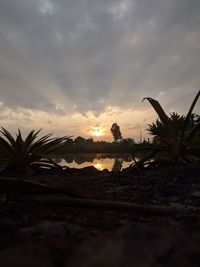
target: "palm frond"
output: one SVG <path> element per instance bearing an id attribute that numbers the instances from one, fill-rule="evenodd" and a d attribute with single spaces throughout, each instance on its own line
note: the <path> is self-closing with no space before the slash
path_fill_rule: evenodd
<path id="1" fill-rule="evenodd" d="M 200 90 L 199 90 L 191 105 L 189 110 L 185 119 L 185 122 L 184 127 L 182 131 L 182 137 L 184 136 L 186 129 L 187 126 L 192 114 L 194 108 L 197 102 L 200 95 Z"/>
<path id="2" fill-rule="evenodd" d="M 158 101 L 152 98 L 148 97 L 146 98 L 144 98 L 143 101 L 146 100 L 150 101 L 149 102 L 152 106 L 158 115 L 161 121 L 165 127 L 167 132 L 168 132 L 168 134 L 174 138 L 176 138 L 176 135 L 171 125 L 168 117 Z"/>

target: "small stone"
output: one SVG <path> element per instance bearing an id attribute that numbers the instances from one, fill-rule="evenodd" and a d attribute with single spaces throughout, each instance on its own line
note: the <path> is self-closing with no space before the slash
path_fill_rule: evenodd
<path id="1" fill-rule="evenodd" d="M 194 192 L 190 195 L 194 197 L 200 198 L 200 191 L 199 190 Z"/>

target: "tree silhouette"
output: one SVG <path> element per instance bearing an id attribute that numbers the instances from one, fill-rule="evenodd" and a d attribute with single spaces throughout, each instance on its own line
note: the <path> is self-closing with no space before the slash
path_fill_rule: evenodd
<path id="1" fill-rule="evenodd" d="M 111 129 L 112 134 L 114 139 L 114 141 L 117 141 L 115 142 L 122 140 L 122 135 L 121 134 L 120 127 L 116 124 L 118 123 L 113 123 Z"/>
<path id="2" fill-rule="evenodd" d="M 76 137 L 74 141 L 75 145 L 81 145 L 85 144 L 86 140 L 86 139 L 80 136 L 79 136 L 77 137 Z"/>

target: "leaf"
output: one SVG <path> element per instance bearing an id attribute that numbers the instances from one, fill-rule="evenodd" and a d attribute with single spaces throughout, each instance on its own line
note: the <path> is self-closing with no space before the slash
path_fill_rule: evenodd
<path id="1" fill-rule="evenodd" d="M 33 130 L 29 133 L 24 142 L 24 151 L 28 152 L 29 150 L 29 148 L 34 140 L 35 140 L 38 134 L 41 130 L 41 129 L 36 132 Z"/>
<path id="2" fill-rule="evenodd" d="M 185 139 L 187 142 L 191 140 L 193 138 L 195 138 L 193 137 L 197 134 L 196 133 L 200 131 L 200 123 L 198 123 L 198 124 L 193 127 L 193 128 L 188 134 Z"/>
<path id="3" fill-rule="evenodd" d="M 196 104 L 196 102 L 197 102 L 200 95 L 200 90 L 199 90 L 196 96 L 193 101 L 189 110 L 185 119 L 184 127 L 182 131 L 182 138 L 183 138 L 188 124 L 191 117 L 191 115 Z"/>
<path id="4" fill-rule="evenodd" d="M 13 167 L 17 169 L 25 169 L 23 170 L 38 168 L 62 168 L 61 166 L 51 159 L 47 158 L 49 154 L 58 150 L 63 146 L 64 141 L 68 139 L 66 136 L 58 138 L 54 137 L 50 134 L 45 135 L 37 140 L 38 133 L 42 130 L 36 131 L 32 130 L 27 136 L 24 142 L 20 129 L 16 135 L 16 141 L 12 136 L 4 127 L 2 130 L 3 137 L 0 137 L 0 148 L 1 146 L 0 155 L 0 171 L 3 170 L 9 166 Z"/>
<path id="5" fill-rule="evenodd" d="M 8 161 L 0 161 L 0 172 L 2 172 L 8 167 L 9 163 Z"/>
<path id="6" fill-rule="evenodd" d="M 166 128 L 167 133 L 168 131 L 169 136 L 174 137 L 172 138 L 176 139 L 176 135 L 171 125 L 168 117 L 158 101 L 152 98 L 149 97 L 145 98 L 144 98 L 142 102 L 147 99 L 152 106 L 158 115 L 161 121 Z"/>

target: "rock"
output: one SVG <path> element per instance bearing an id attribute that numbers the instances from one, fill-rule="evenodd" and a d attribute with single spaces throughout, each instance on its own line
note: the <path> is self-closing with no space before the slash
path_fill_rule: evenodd
<path id="1" fill-rule="evenodd" d="M 190 195 L 193 197 L 200 198 L 200 191 L 199 190 L 194 192 Z"/>

